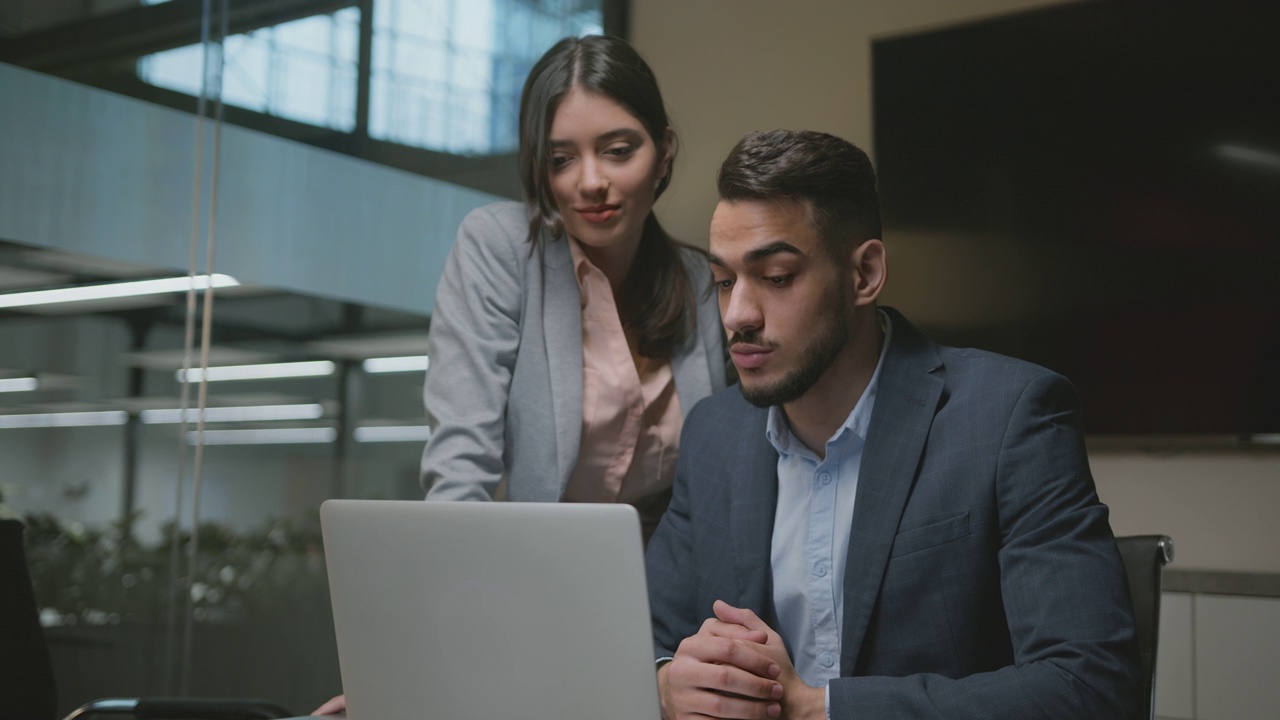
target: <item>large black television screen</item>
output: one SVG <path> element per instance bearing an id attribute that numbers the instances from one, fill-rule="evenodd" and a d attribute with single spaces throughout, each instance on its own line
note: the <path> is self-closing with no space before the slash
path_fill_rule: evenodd
<path id="1" fill-rule="evenodd" d="M 1093 434 L 1257 436 L 1280 433 L 1280 3 L 1213 0 L 1117 0 L 1076 3 L 873 43 L 875 153 L 891 256 L 895 232 L 971 244 L 990 276 L 966 278 L 975 286 L 1016 280 L 1035 289 L 1013 321 L 977 317 L 925 329 L 947 343 L 985 347 L 1027 359 L 1064 373 L 1082 393 L 1086 431 Z M 1035 260 L 1021 263 L 1035 278 L 999 277 L 1001 248 Z"/>

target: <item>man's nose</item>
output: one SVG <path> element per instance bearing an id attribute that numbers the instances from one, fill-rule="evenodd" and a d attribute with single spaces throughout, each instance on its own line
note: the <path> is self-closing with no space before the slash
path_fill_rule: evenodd
<path id="1" fill-rule="evenodd" d="M 744 283 L 737 282 L 726 297 L 722 297 L 721 307 L 722 321 L 726 329 L 735 333 L 741 333 L 759 330 L 763 323 L 763 318 L 757 300 Z"/>

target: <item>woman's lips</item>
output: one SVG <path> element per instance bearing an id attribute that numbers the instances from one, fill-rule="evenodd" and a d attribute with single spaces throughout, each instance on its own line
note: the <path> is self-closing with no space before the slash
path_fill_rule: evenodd
<path id="1" fill-rule="evenodd" d="M 731 348 L 731 353 L 734 364 L 738 367 L 744 369 L 753 369 L 757 368 L 765 362 L 771 353 L 771 349 L 759 346 L 736 345 Z"/>
<path id="2" fill-rule="evenodd" d="M 597 224 L 606 222 L 613 218 L 618 210 L 618 206 L 614 205 L 602 205 L 583 208 L 579 208 L 577 211 L 583 219 L 591 223 Z"/>

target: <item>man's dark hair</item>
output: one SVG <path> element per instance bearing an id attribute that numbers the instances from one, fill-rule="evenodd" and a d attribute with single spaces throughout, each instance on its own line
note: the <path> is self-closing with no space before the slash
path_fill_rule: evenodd
<path id="1" fill-rule="evenodd" d="M 874 169 L 867 154 L 848 141 L 829 134 L 812 131 L 775 130 L 749 133 L 740 140 L 722 164 L 718 178 L 719 199 L 729 202 L 759 200 L 787 199 L 797 201 L 807 208 L 816 229 L 830 252 L 838 259 L 846 257 L 849 249 L 868 239 L 881 237 L 880 209 Z"/>

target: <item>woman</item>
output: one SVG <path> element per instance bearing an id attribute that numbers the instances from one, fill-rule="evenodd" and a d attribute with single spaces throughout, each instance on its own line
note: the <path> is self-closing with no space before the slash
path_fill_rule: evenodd
<path id="1" fill-rule="evenodd" d="M 560 40 L 534 65 L 524 87 L 520 111 L 520 171 L 524 203 L 506 202 L 479 208 L 464 219 L 441 278 L 427 346 L 431 365 L 423 391 L 432 436 L 423 454 L 421 478 L 429 500 L 475 500 L 629 502 L 639 509 L 647 538 L 669 500 L 683 414 L 700 399 L 725 386 L 724 338 L 705 254 L 677 244 L 660 226 L 651 207 L 670 182 L 675 141 L 653 73 L 641 57 L 621 39 L 594 36 Z M 345 710 L 345 696 L 334 697 L 312 713 L 317 716 Z"/>
<path id="2" fill-rule="evenodd" d="M 675 140 L 652 72 L 631 46 L 616 38 L 586 37 L 561 40 L 535 64 L 524 87 L 520 112 L 520 171 L 525 204 L 501 203 L 477 209 L 464 220 L 440 281 L 428 348 L 432 363 L 423 392 L 432 436 L 422 459 L 422 482 L 430 500 L 478 500 L 628 502 L 638 506 L 648 529 L 657 523 L 671 486 L 683 411 L 724 384 L 723 336 L 704 254 L 676 244 L 659 225 L 651 207 L 670 182 Z"/>

